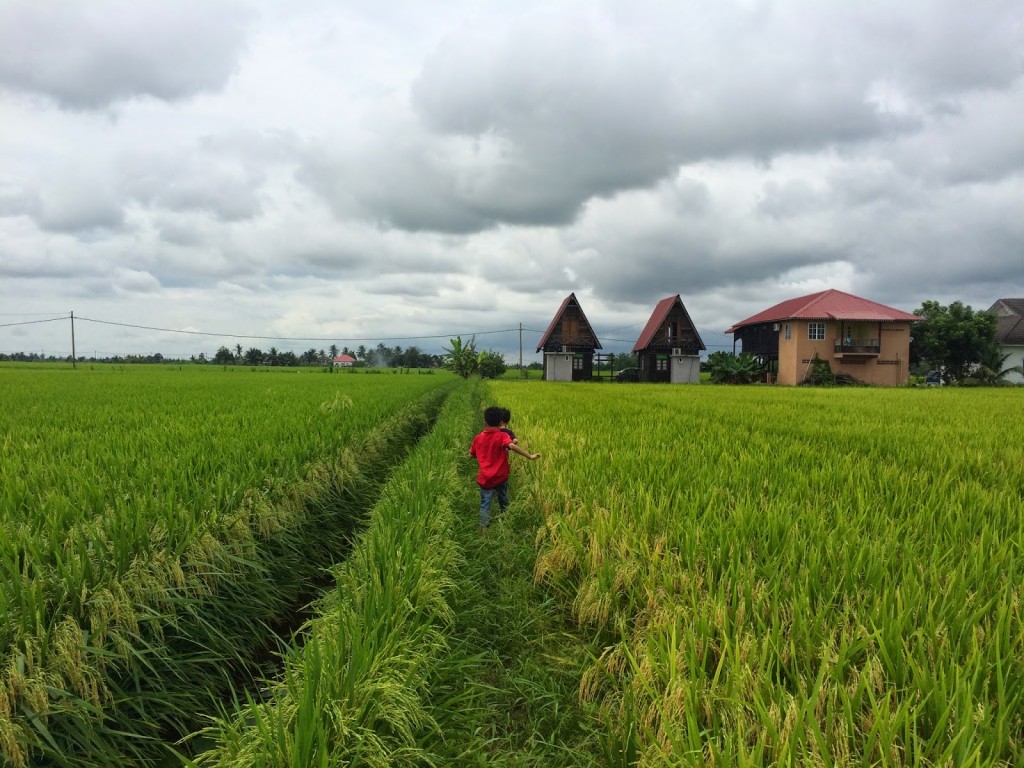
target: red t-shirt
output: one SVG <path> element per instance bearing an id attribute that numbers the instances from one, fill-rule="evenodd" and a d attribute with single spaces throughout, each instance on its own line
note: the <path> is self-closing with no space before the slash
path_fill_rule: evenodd
<path id="1" fill-rule="evenodd" d="M 475 457 L 479 464 L 479 470 L 477 476 L 477 482 L 482 488 L 488 489 L 496 487 L 507 481 L 510 473 L 508 455 L 508 447 L 512 440 L 507 433 L 501 431 L 495 427 L 488 427 L 474 438 L 470 450 L 470 456 Z"/>

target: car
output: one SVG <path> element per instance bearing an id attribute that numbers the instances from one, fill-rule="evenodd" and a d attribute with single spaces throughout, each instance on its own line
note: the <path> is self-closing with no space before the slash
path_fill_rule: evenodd
<path id="1" fill-rule="evenodd" d="M 925 377 L 925 382 L 926 386 L 942 386 L 943 384 L 942 378 L 940 372 L 933 370 L 932 371 L 928 371 Z"/>
<path id="2" fill-rule="evenodd" d="M 615 377 L 615 381 L 622 382 L 640 382 L 640 370 L 636 367 L 629 367 L 616 372 Z"/>

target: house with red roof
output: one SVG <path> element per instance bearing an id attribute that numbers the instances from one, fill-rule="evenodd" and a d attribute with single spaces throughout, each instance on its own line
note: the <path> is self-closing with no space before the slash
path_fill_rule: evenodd
<path id="1" fill-rule="evenodd" d="M 537 345 L 537 352 L 544 351 L 544 381 L 589 381 L 593 373 L 593 362 L 595 351 L 602 348 L 574 293 L 570 293 L 564 300 Z"/>
<path id="2" fill-rule="evenodd" d="M 901 385 L 909 381 L 909 348 L 911 323 L 920 320 L 918 316 L 834 289 L 784 301 L 735 324 L 724 332 L 734 334 L 734 341 L 740 341 L 742 352 L 752 354 L 768 366 L 781 385 L 797 385 L 808 377 L 814 357 L 829 361 L 833 373 L 845 373 L 865 383 L 879 385 Z"/>
<path id="3" fill-rule="evenodd" d="M 1003 365 L 1003 369 L 1024 366 L 1024 298 L 1004 298 L 997 301 L 986 311 L 996 317 L 996 328 L 995 341 L 1000 347 L 1001 353 L 1008 356 Z M 1004 377 L 1006 381 L 1019 384 L 1024 383 L 1024 376 L 1017 372 L 1013 372 Z"/>
<path id="4" fill-rule="evenodd" d="M 656 306 L 632 350 L 638 357 L 641 380 L 651 382 L 698 383 L 700 379 L 700 366 L 699 353 L 706 348 L 681 299 L 678 294 L 661 300 Z"/>
<path id="5" fill-rule="evenodd" d="M 353 367 L 356 361 L 355 358 L 347 354 L 340 354 L 333 358 L 333 366 L 338 367 Z"/>

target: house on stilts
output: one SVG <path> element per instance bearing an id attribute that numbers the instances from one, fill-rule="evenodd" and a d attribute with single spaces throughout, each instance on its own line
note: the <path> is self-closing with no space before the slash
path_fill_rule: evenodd
<path id="1" fill-rule="evenodd" d="M 795 386 L 806 380 L 815 359 L 827 361 L 832 372 L 846 374 L 866 384 L 892 386 L 905 385 L 909 379 L 909 349 L 912 323 L 922 320 L 919 316 L 835 289 L 824 291 L 783 301 L 726 329 L 740 343 L 742 352 L 757 357 L 781 385 Z"/>

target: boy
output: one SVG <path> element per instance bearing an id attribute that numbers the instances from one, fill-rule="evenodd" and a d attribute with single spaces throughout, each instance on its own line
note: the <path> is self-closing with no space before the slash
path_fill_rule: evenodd
<path id="1" fill-rule="evenodd" d="M 501 432 L 508 434 L 512 442 L 513 443 L 518 445 L 518 440 L 516 435 L 508 426 L 511 416 L 510 410 L 504 407 L 502 410 L 501 422 L 499 426 Z"/>
<path id="2" fill-rule="evenodd" d="M 504 409 L 493 406 L 484 410 L 485 429 L 476 436 L 472 442 L 469 455 L 477 460 L 479 467 L 477 478 L 481 498 L 479 516 L 482 535 L 486 536 L 493 498 L 496 494 L 500 508 L 504 510 L 508 504 L 508 480 L 510 472 L 508 454 L 510 450 L 532 461 L 540 457 L 540 453 L 530 453 L 518 446 L 507 433 L 499 429 L 503 421 Z"/>

